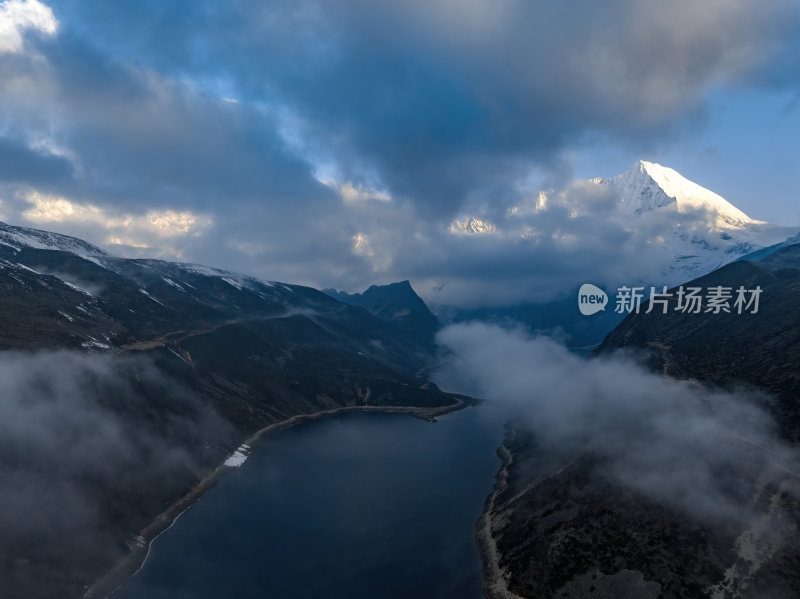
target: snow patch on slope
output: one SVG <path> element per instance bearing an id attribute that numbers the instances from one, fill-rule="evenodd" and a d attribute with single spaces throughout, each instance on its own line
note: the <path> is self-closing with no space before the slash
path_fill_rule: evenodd
<path id="1" fill-rule="evenodd" d="M 196 264 L 186 263 L 175 263 L 174 265 L 186 272 L 202 276 L 218 278 L 238 290 L 243 290 L 256 291 L 255 287 L 259 286 L 276 288 L 278 284 L 273 281 L 267 281 L 216 268 Z M 288 287 L 284 286 L 288 291 L 292 291 Z"/>
<path id="2" fill-rule="evenodd" d="M 26 248 L 66 251 L 88 259 L 100 256 L 108 256 L 106 252 L 100 248 L 75 237 L 35 229 L 13 226 L 0 222 L 0 243 L 18 251 L 22 248 Z"/>
<path id="3" fill-rule="evenodd" d="M 139 291 L 141 293 L 156 303 L 164 307 L 166 307 L 163 303 L 151 295 L 148 291 L 143 288 L 140 288 Z"/>

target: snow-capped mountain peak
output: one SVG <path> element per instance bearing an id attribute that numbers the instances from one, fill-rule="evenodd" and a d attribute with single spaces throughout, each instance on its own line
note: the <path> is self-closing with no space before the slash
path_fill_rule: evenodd
<path id="1" fill-rule="evenodd" d="M 687 179 L 673 169 L 651 162 L 639 161 L 622 174 L 609 178 L 597 178 L 590 181 L 609 193 L 615 202 L 621 222 L 631 230 L 640 230 L 649 234 L 658 233 L 653 244 L 663 248 L 670 265 L 665 273 L 666 280 L 675 283 L 700 276 L 755 250 L 777 243 L 796 233 L 796 228 L 782 227 L 753 219 L 719 195 Z"/>
<path id="2" fill-rule="evenodd" d="M 615 177 L 594 179 L 594 182 L 607 188 L 619 198 L 619 206 L 622 212 L 632 215 L 639 215 L 661 209 L 673 210 L 680 214 L 705 215 L 710 225 L 715 228 L 724 229 L 739 229 L 764 222 L 754 220 L 719 195 L 687 179 L 673 169 L 651 162 L 639 161 L 622 174 Z"/>

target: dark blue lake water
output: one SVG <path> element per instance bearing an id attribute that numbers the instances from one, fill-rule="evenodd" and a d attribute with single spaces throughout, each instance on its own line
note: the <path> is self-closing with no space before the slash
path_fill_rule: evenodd
<path id="1" fill-rule="evenodd" d="M 141 571 L 114 595 L 114 599 L 206 599 L 382 598 L 481 599 L 480 563 L 474 540 L 474 523 L 492 486 L 499 462 L 495 452 L 503 436 L 502 417 L 494 408 L 484 405 L 441 417 L 435 424 L 398 414 L 355 413 L 309 422 L 280 433 L 256 450 L 241 468 L 229 474 L 153 543 L 149 557 Z"/>

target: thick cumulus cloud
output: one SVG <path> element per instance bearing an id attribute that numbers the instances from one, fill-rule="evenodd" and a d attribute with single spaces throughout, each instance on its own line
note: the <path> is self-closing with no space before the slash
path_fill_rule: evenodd
<path id="1" fill-rule="evenodd" d="M 771 75 L 775 66 L 793 60 L 792 41 L 798 22 L 797 6 L 787 0 L 652 4 L 623 0 L 600 4 L 574 1 L 556 3 L 502 2 L 244 2 L 222 5 L 213 2 L 129 3 L 124 6 L 90 0 L 63 0 L 52 3 L 52 14 L 39 2 L 12 0 L 2 6 L 52 17 L 52 21 L 8 27 L 15 50 L 0 54 L 0 154 L 11 160 L 0 167 L 0 214 L 4 219 L 75 233 L 125 254 L 170 256 L 294 282 L 356 290 L 370 284 L 408 278 L 430 289 L 448 289 L 437 301 L 450 302 L 486 289 L 500 304 L 530 298 L 532 289 L 559 289 L 596 265 L 612 264 L 622 248 L 637 247 L 630 257 L 651 253 L 622 227 L 550 208 L 530 222 L 505 222 L 508 211 L 528 201 L 531 176 L 546 187 L 563 188 L 572 176 L 564 153 L 589 134 L 644 140 L 666 136 L 701 117 L 704 96 L 714 86 L 787 83 Z M 475 214 L 493 223 L 501 234 L 466 237 L 451 233 L 451 222 Z M 192 226 L 166 230 L 148 224 L 167 213 Z M 514 298 L 502 292 L 521 279 Z M 64 208 L 55 219 L 47 206 Z"/>
<path id="2" fill-rule="evenodd" d="M 790 477 L 797 483 L 797 465 L 800 455 L 776 435 L 774 423 L 753 394 L 709 391 L 692 382 L 679 381 L 651 373 L 626 356 L 585 361 L 548 338 L 530 338 L 522 332 L 480 324 L 451 326 L 440 333 L 439 340 L 453 353 L 438 374 L 438 382 L 447 388 L 513 406 L 522 423 L 534 432 L 542 450 L 571 455 L 591 454 L 605 459 L 604 474 L 652 498 L 702 519 L 750 519 L 753 481 L 760 477 L 761 484 Z"/>
<path id="3" fill-rule="evenodd" d="M 477 196 L 490 199 L 528 169 L 530 161 L 551 161 L 555 148 L 590 129 L 629 134 L 659 132 L 688 110 L 698 108 L 709 87 L 756 76 L 778 56 L 791 55 L 790 41 L 797 26 L 798 10 L 787 0 L 694 3 L 688 0 L 659 5 L 626 0 L 600 4 L 580 1 L 537 3 L 513 1 L 365 2 L 326 3 L 304 0 L 300 2 L 244 2 L 227 11 L 211 3 L 178 3 L 173 12 L 144 5 L 116 13 L 117 8 L 99 8 L 94 25 L 107 43 L 170 72 L 191 72 L 224 81 L 245 99 L 278 100 L 298 115 L 303 136 L 349 177 L 373 173 L 395 194 L 437 212 Z M 142 37 L 128 35 L 131 20 L 148 23 Z M 82 15 L 83 2 L 72 9 Z"/>

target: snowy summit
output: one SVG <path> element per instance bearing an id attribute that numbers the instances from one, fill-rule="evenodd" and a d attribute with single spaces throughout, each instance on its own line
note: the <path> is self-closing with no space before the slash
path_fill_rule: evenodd
<path id="1" fill-rule="evenodd" d="M 668 254 L 669 272 L 663 273 L 670 282 L 677 283 L 702 275 L 751 252 L 784 240 L 796 230 L 753 219 L 719 195 L 689 180 L 673 169 L 654 163 L 641 160 L 621 174 L 610 178 L 595 178 L 590 181 L 604 189 L 617 201 L 618 216 L 630 229 L 642 225 L 652 231 L 662 231 L 652 242 L 661 247 Z M 638 224 L 639 219 L 646 221 Z"/>
<path id="2" fill-rule="evenodd" d="M 761 221 L 754 220 L 719 195 L 687 179 L 673 169 L 658 164 L 645 161 L 639 161 L 622 174 L 612 178 L 597 178 L 592 181 L 607 188 L 620 197 L 620 209 L 626 214 L 637 215 L 663 208 L 672 209 L 681 214 L 697 213 L 716 216 L 715 225 L 721 228 L 742 228 L 755 224 L 766 224 Z"/>

